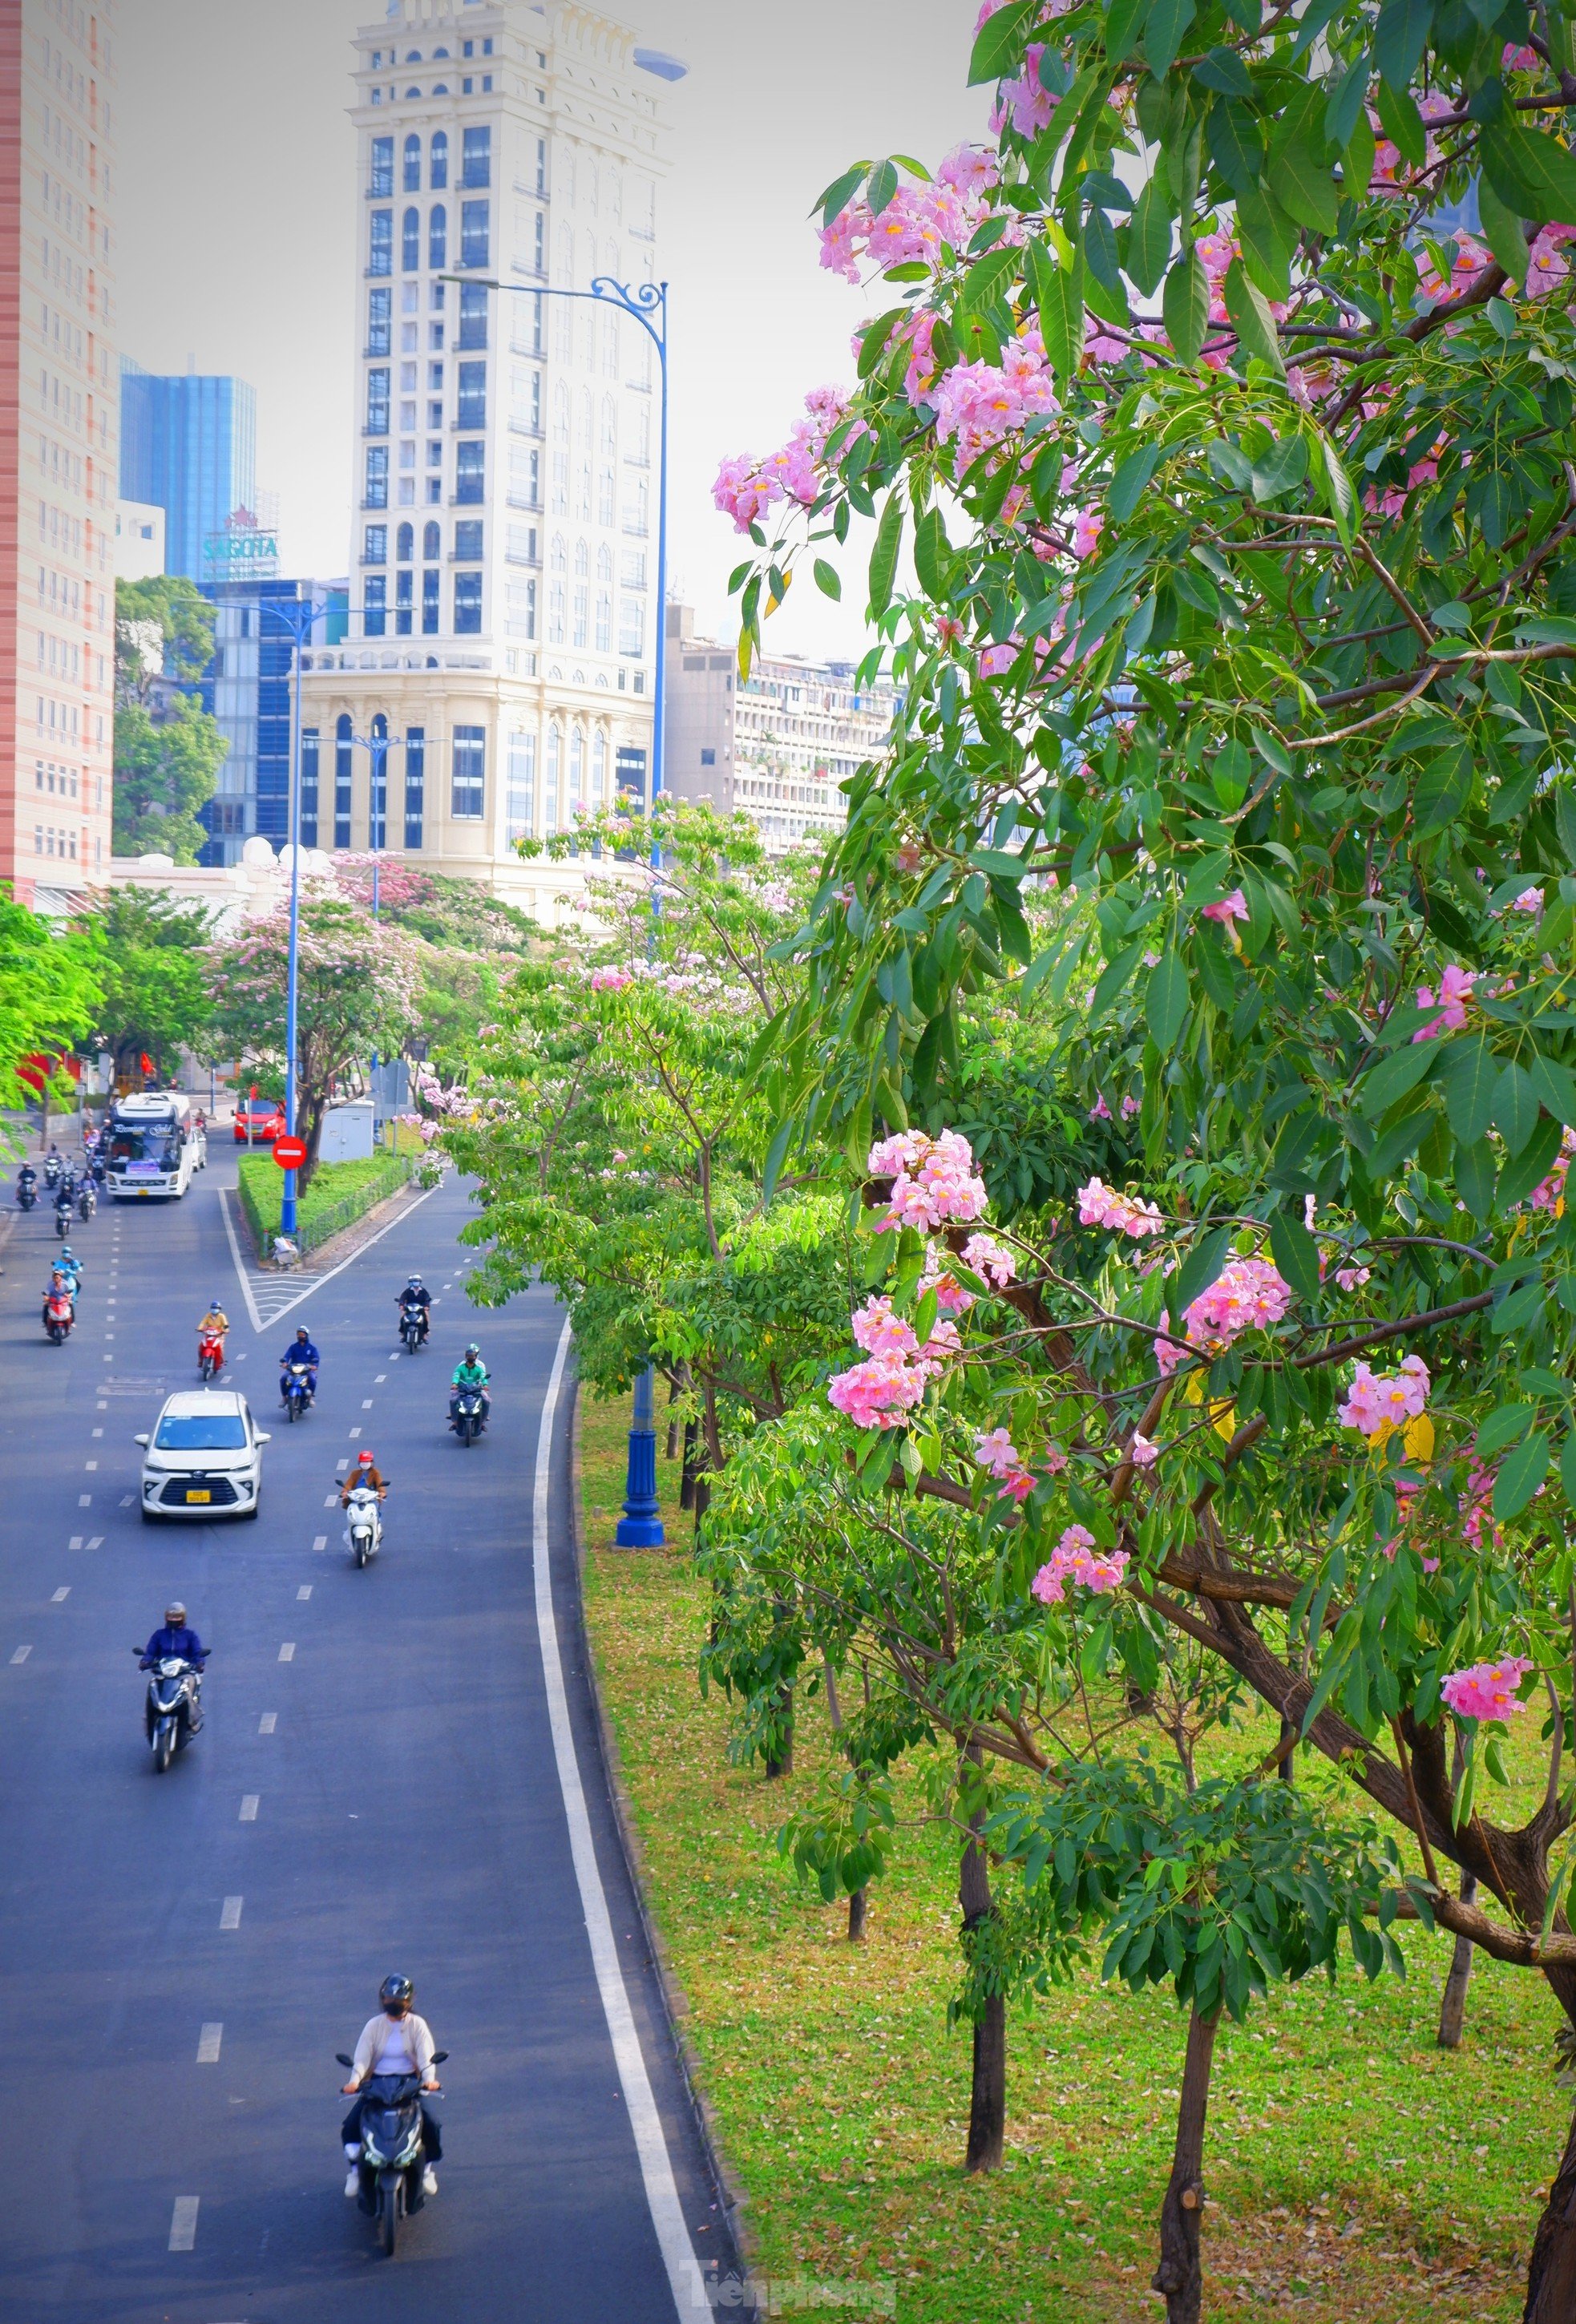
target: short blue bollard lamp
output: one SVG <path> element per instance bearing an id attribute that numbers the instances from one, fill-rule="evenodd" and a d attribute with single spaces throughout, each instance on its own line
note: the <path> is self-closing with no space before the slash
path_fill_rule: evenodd
<path id="1" fill-rule="evenodd" d="M 615 1542 L 619 1547 L 650 1548 L 665 1545 L 665 1536 L 657 1491 L 657 1463 L 654 1409 L 654 1369 L 649 1366 L 636 1378 L 632 1425 L 630 1432 L 624 1513 L 616 1528 Z"/>

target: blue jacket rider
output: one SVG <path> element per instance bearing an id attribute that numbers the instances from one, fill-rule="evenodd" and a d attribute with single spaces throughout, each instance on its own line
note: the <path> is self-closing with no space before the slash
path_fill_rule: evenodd
<path id="1" fill-rule="evenodd" d="M 171 1657 L 180 1657 L 201 1668 L 208 1653 L 195 1630 L 186 1624 L 184 1607 L 173 1606 L 167 1609 L 165 1625 L 152 1634 L 140 1665 L 143 1669 L 149 1669 L 158 1661 Z"/>
<path id="2" fill-rule="evenodd" d="M 281 1368 L 293 1363 L 305 1363 L 309 1368 L 309 1393 L 315 1394 L 318 1369 L 320 1360 L 319 1352 L 303 1326 L 296 1333 L 295 1339 L 281 1359 Z"/>

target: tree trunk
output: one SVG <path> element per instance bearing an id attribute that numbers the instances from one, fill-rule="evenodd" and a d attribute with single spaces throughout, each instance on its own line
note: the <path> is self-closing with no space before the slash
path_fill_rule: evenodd
<path id="1" fill-rule="evenodd" d="M 1166 2297 L 1167 2324 L 1199 2324 L 1202 2296 L 1201 2224 L 1203 2205 L 1203 2159 L 1209 2084 L 1220 2011 L 1203 2017 L 1195 2007 L 1190 2015 L 1173 2165 L 1161 2212 L 1160 2258 L 1151 2286 Z"/>
<path id="2" fill-rule="evenodd" d="M 1530 2260 L 1524 2324 L 1568 2324 L 1576 2315 L 1576 2124 L 1574 2120 L 1537 2230 Z"/>
<path id="3" fill-rule="evenodd" d="M 765 1773 L 768 1780 L 779 1780 L 792 1773 L 794 1763 L 795 1717 L 795 1690 L 790 1683 L 779 1688 L 777 1698 L 777 1748 L 765 1758 Z"/>
<path id="4" fill-rule="evenodd" d="M 681 1510 L 693 1510 L 696 1508 L 697 1461 L 699 1434 L 697 1420 L 692 1418 L 684 1424 L 680 1502 Z"/>
<path id="5" fill-rule="evenodd" d="M 1468 1987 L 1471 1971 L 1474 1950 L 1471 1940 L 1463 1935 L 1456 1936 L 1452 1963 L 1444 1986 L 1436 2044 L 1442 2049 L 1454 2050 L 1461 2043 Z M 1460 1885 L 1461 1902 L 1472 1904 L 1476 1898 L 1478 1882 L 1470 1874 L 1462 1874 Z"/>
<path id="6" fill-rule="evenodd" d="M 998 2170 L 1003 2159 L 1006 2088 L 1006 1996 L 997 1993 L 986 1997 L 982 2015 L 973 2024 L 970 2113 L 964 2165 L 967 2172 Z M 963 1848 L 960 1871 L 960 1898 L 965 1932 L 977 1928 L 994 1917 L 986 1853 L 976 1836 Z M 972 1819 L 972 1829 L 978 1832 L 983 1816 Z"/>
<path id="7" fill-rule="evenodd" d="M 847 1940 L 851 1942 L 862 1942 L 865 1932 L 867 1912 L 867 1889 L 862 1888 L 849 1893 Z M 824 1655 L 823 1664 L 829 1721 L 835 1735 L 841 1737 L 843 1725 L 834 1670 L 828 1656 Z M 863 1769 L 855 1768 L 856 1779 L 862 1784 L 865 1779 Z"/>
<path id="8" fill-rule="evenodd" d="M 866 1932 L 868 1904 L 868 1889 L 862 1888 L 849 1894 L 847 1940 L 852 1943 L 863 1942 Z"/>

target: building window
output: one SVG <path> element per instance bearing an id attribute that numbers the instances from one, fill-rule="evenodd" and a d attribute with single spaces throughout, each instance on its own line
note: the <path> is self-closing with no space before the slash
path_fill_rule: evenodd
<path id="1" fill-rule="evenodd" d="M 399 563 L 408 563 L 411 560 L 413 550 L 413 529 L 410 522 L 401 524 L 398 530 L 396 544 L 396 558 Z"/>
<path id="2" fill-rule="evenodd" d="M 716 754 L 714 747 L 702 747 L 700 753 L 700 762 L 703 767 L 714 767 L 716 762 Z"/>
<path id="3" fill-rule="evenodd" d="M 544 805 L 544 826 L 548 835 L 557 830 L 558 820 L 558 796 L 561 758 L 561 729 L 556 722 L 549 725 L 548 739 Z"/>
<path id="4" fill-rule="evenodd" d="M 482 629 L 482 574 L 476 573 L 456 573 L 455 579 L 455 609 L 454 630 L 457 635 L 479 635 Z"/>
<path id="5" fill-rule="evenodd" d="M 434 133 L 430 144 L 429 186 L 433 191 L 446 189 L 447 186 L 448 159 L 448 139 L 446 132 L 440 130 Z"/>
<path id="6" fill-rule="evenodd" d="M 486 200 L 465 202 L 462 206 L 462 236 L 461 264 L 466 268 L 485 268 L 489 263 L 490 241 L 490 205 Z"/>
<path id="7" fill-rule="evenodd" d="M 439 593 L 440 576 L 438 570 L 429 568 L 422 573 L 422 634 L 434 635 L 438 634 L 440 613 Z"/>
<path id="8" fill-rule="evenodd" d="M 620 796 L 627 798 L 636 807 L 643 806 L 646 791 L 647 754 L 643 746 L 620 745 L 616 752 L 615 778 Z"/>
<path id="9" fill-rule="evenodd" d="M 391 311 L 392 293 L 389 288 L 373 288 L 369 291 L 367 355 L 374 356 L 387 356 L 391 351 Z"/>
<path id="10" fill-rule="evenodd" d="M 348 714 L 341 714 L 336 723 L 334 846 L 338 850 L 350 847 L 353 766 L 352 722 Z"/>
<path id="11" fill-rule="evenodd" d="M 484 499 L 484 446 L 482 442 L 460 443 L 456 450 L 456 500 L 458 504 L 480 504 Z"/>
<path id="12" fill-rule="evenodd" d="M 407 728 L 405 750 L 404 825 L 404 848 L 409 851 L 419 851 L 423 844 L 425 742 L 425 729 L 419 727 Z"/>
<path id="13" fill-rule="evenodd" d="M 429 441 L 427 448 L 428 463 L 429 467 L 436 469 L 442 468 L 443 448 L 441 441 Z"/>
<path id="14" fill-rule="evenodd" d="M 511 841 L 534 835 L 535 756 L 536 736 L 530 733 L 514 732 L 509 737 L 506 799 L 507 833 Z"/>
<path id="15" fill-rule="evenodd" d="M 409 568 L 396 573 L 395 633 L 401 636 L 410 636 L 412 630 L 413 592 L 413 574 Z"/>
<path id="16" fill-rule="evenodd" d="M 571 730 L 568 760 L 568 795 L 572 810 L 582 809 L 585 804 L 584 770 L 584 731 L 577 725 Z"/>
<path id="17" fill-rule="evenodd" d="M 644 655 L 645 602 L 639 597 L 625 596 L 621 599 L 620 620 L 620 651 L 622 655 L 639 658 Z"/>
<path id="18" fill-rule="evenodd" d="M 549 581 L 548 599 L 548 642 L 561 645 L 565 642 L 567 559 L 565 543 L 561 535 L 554 537 L 549 556 Z"/>
<path id="19" fill-rule="evenodd" d="M 452 761 L 451 815 L 454 819 L 480 820 L 484 812 L 484 727 L 456 724 L 453 732 Z"/>
<path id="20" fill-rule="evenodd" d="M 598 522 L 610 528 L 615 522 L 615 473 L 612 464 L 603 466 L 599 473 L 598 488 Z"/>
<path id="21" fill-rule="evenodd" d="M 387 435 L 390 424 L 390 392 L 391 373 L 385 366 L 370 369 L 367 375 L 366 433 L 374 436 Z"/>
<path id="22" fill-rule="evenodd" d="M 547 223 L 545 212 L 535 213 L 533 258 L 534 271 L 539 274 L 547 272 L 546 228 Z"/>
<path id="23" fill-rule="evenodd" d="M 388 505 L 389 454 L 386 446 L 369 446 L 366 454 L 366 486 L 364 504 L 368 509 L 385 509 Z"/>
<path id="24" fill-rule="evenodd" d="M 462 349 L 480 349 L 487 346 L 487 289 L 481 284 L 462 284 L 459 292 L 460 311 L 457 346 Z"/>
<path id="25" fill-rule="evenodd" d="M 317 847 L 318 842 L 319 760 L 319 731 L 315 728 L 301 730 L 301 772 L 299 844 L 306 847 Z"/>
<path id="26" fill-rule="evenodd" d="M 402 271 L 407 273 L 418 272 L 420 266 L 420 213 L 415 207 L 410 207 L 404 211 L 402 218 L 402 244 L 401 256 Z"/>
<path id="27" fill-rule="evenodd" d="M 535 640 L 537 633 L 537 585 L 534 578 L 524 582 L 510 581 L 506 587 L 506 633 L 510 636 Z"/>
<path id="28" fill-rule="evenodd" d="M 462 520 L 456 522 L 454 533 L 454 556 L 457 561 L 480 563 L 484 556 L 484 523 L 478 520 Z"/>
<path id="29" fill-rule="evenodd" d="M 484 429 L 486 424 L 485 397 L 487 367 L 485 362 L 462 362 L 458 366 L 458 401 L 456 422 L 460 429 Z"/>
<path id="30" fill-rule="evenodd" d="M 364 564 L 370 566 L 382 566 L 387 563 L 387 549 L 388 529 L 383 523 L 365 527 L 364 537 Z"/>
<path id="31" fill-rule="evenodd" d="M 430 521 L 424 526 L 423 541 L 423 557 L 425 561 L 431 562 L 438 560 L 441 555 L 441 527 L 436 522 Z"/>
<path id="32" fill-rule="evenodd" d="M 593 750 L 592 798 L 594 807 L 600 808 L 605 804 L 607 758 L 607 738 L 604 730 L 598 729 L 594 737 Z"/>
<path id="33" fill-rule="evenodd" d="M 370 638 L 384 636 L 386 624 L 386 579 L 383 575 L 367 576 L 364 586 L 364 635 Z"/>
<path id="34" fill-rule="evenodd" d="M 430 269 L 436 272 L 447 266 L 447 210 L 443 204 L 433 205 L 430 214 L 429 239 Z"/>
<path id="35" fill-rule="evenodd" d="M 547 164 L 548 150 L 546 138 L 538 138 L 536 144 L 536 162 L 535 190 L 539 196 L 547 193 Z"/>
<path id="36" fill-rule="evenodd" d="M 465 128 L 463 134 L 462 184 L 465 189 L 484 189 L 490 185 L 491 130 L 488 126 Z"/>
<path id="37" fill-rule="evenodd" d="M 644 591 L 647 586 L 646 551 L 626 549 L 622 555 L 622 586 L 626 589 Z"/>
<path id="38" fill-rule="evenodd" d="M 373 138 L 371 145 L 371 166 L 369 191 L 373 198 L 392 196 L 393 189 L 393 139 L 391 135 Z"/>
<path id="39" fill-rule="evenodd" d="M 626 534 L 645 538 L 649 533 L 649 484 L 645 478 L 638 477 L 627 481 L 623 516 L 623 530 Z"/>
<path id="40" fill-rule="evenodd" d="M 420 191 L 422 151 L 420 136 L 411 134 L 405 140 L 403 150 L 403 177 L 402 190 L 408 193 Z"/>
<path id="41" fill-rule="evenodd" d="M 392 210 L 378 210 L 372 213 L 370 217 L 369 272 L 374 276 L 386 276 L 392 274 Z"/>
<path id="42" fill-rule="evenodd" d="M 607 652 L 612 650 L 613 611 L 612 572 L 612 554 L 604 544 L 598 551 L 594 641 L 597 651 Z"/>

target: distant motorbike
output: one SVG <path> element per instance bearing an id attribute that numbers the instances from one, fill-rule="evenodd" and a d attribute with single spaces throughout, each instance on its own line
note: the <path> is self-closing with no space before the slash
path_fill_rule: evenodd
<path id="1" fill-rule="evenodd" d="M 291 1361 L 284 1366 L 281 1379 L 281 1395 L 290 1420 L 292 1424 L 304 1414 L 311 1400 L 310 1369 L 307 1364 Z"/>
<path id="2" fill-rule="evenodd" d="M 484 1390 L 478 1387 L 458 1389 L 454 1399 L 450 1425 L 466 1449 L 478 1438 L 485 1425 Z"/>
<path id="3" fill-rule="evenodd" d="M 74 1207 L 73 1203 L 63 1195 L 57 1198 L 54 1214 L 55 1231 L 58 1239 L 64 1240 L 68 1238 Z"/>
<path id="4" fill-rule="evenodd" d="M 346 1536 L 358 1568 L 365 1567 L 381 1549 L 382 1533 L 378 1495 L 371 1487 L 358 1485 L 352 1488 L 346 1501 L 348 1522 Z"/>
<path id="5" fill-rule="evenodd" d="M 428 1334 L 428 1320 L 425 1311 L 419 1306 L 409 1306 L 401 1308 L 401 1335 L 407 1351 L 413 1352 L 425 1342 Z"/>
<path id="6" fill-rule="evenodd" d="M 51 1191 L 59 1185 L 63 1170 L 63 1163 L 59 1154 L 51 1153 L 46 1159 L 43 1171 L 45 1185 Z"/>
<path id="7" fill-rule="evenodd" d="M 48 1337 L 54 1345 L 61 1345 L 69 1335 L 75 1322 L 74 1301 L 69 1290 L 46 1292 L 42 1305 L 42 1321 Z"/>
<path id="8" fill-rule="evenodd" d="M 202 1673 L 199 1665 L 177 1655 L 161 1658 L 150 1672 L 144 1711 L 145 1729 L 157 1772 L 166 1772 L 177 1750 L 183 1748 L 202 1728 L 200 1692 Z"/>
<path id="9" fill-rule="evenodd" d="M 92 1219 L 96 1213 L 97 1197 L 93 1179 L 88 1176 L 84 1177 L 78 1190 L 77 1206 L 79 1216 L 85 1222 Z"/>
<path id="10" fill-rule="evenodd" d="M 24 1166 L 19 1174 L 16 1196 L 18 1207 L 24 1212 L 31 1211 L 38 1202 L 36 1174 L 30 1166 Z"/>
<path id="11" fill-rule="evenodd" d="M 225 1343 L 221 1334 L 203 1333 L 199 1334 L 198 1360 L 200 1375 L 205 1383 L 215 1378 L 223 1369 L 225 1359 Z"/>
<path id="12" fill-rule="evenodd" d="M 414 2215 L 425 2202 L 421 2186 L 424 2166 L 419 2073 L 369 2076 L 363 2088 L 358 2207 L 376 2221 L 381 2249 L 390 2259 L 395 2255 L 401 2218 Z M 354 2060 L 345 2053 L 336 2053 L 337 2062 L 354 2071 Z M 445 2061 L 449 2052 L 437 2050 L 433 2054 L 434 2066 Z"/>

